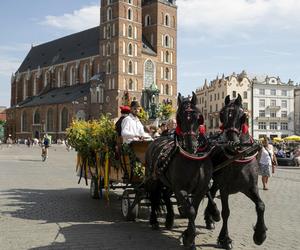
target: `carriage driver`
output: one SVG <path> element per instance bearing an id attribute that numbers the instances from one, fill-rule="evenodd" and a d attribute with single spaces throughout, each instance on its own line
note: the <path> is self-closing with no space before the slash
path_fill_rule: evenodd
<path id="1" fill-rule="evenodd" d="M 145 138 L 150 138 L 150 135 L 144 131 L 144 128 L 137 115 L 140 110 L 140 104 L 136 101 L 132 101 L 130 107 L 130 114 L 126 117 L 123 119 L 121 127 L 122 127 L 121 135 L 122 135 L 124 144 L 125 143 L 130 143 L 131 141 L 135 141 L 142 140 Z"/>

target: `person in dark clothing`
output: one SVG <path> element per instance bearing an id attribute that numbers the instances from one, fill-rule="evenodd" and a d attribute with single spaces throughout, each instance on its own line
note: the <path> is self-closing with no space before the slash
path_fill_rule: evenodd
<path id="1" fill-rule="evenodd" d="M 130 107 L 128 106 L 120 106 L 121 112 L 121 116 L 118 120 L 115 125 L 115 128 L 117 132 L 118 136 L 121 136 L 122 127 L 121 126 L 123 120 L 130 112 Z"/>

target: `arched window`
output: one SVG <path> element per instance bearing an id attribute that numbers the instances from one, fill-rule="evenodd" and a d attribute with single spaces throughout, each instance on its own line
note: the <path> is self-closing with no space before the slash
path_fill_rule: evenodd
<path id="1" fill-rule="evenodd" d="M 131 4 L 132 4 L 132 0 L 128 0 L 128 3 Z"/>
<path id="2" fill-rule="evenodd" d="M 112 0 L 107 0 L 107 5 L 108 5 L 112 4 Z"/>
<path id="3" fill-rule="evenodd" d="M 169 47 L 170 43 L 170 39 L 168 35 L 166 35 L 165 38 L 165 47 Z"/>
<path id="4" fill-rule="evenodd" d="M 46 130 L 50 132 L 51 131 L 53 131 L 53 109 L 51 108 L 49 108 L 47 112 L 47 118 L 46 123 L 47 121 L 46 126 Z"/>
<path id="5" fill-rule="evenodd" d="M 151 25 L 151 19 L 150 15 L 146 15 L 145 18 L 145 26 L 147 26 Z"/>
<path id="6" fill-rule="evenodd" d="M 170 19 L 169 14 L 166 14 L 165 17 L 165 26 L 170 26 Z"/>
<path id="7" fill-rule="evenodd" d="M 62 76 L 61 75 L 61 70 L 58 70 L 57 73 L 57 87 L 61 87 Z"/>
<path id="8" fill-rule="evenodd" d="M 144 88 L 149 88 L 153 82 L 154 84 L 155 82 L 155 76 L 154 74 L 155 70 L 154 63 L 149 59 L 145 62 L 144 67 Z"/>
<path id="9" fill-rule="evenodd" d="M 168 63 L 170 62 L 169 58 L 170 56 L 168 51 L 166 51 L 165 56 L 165 62 Z"/>
<path id="10" fill-rule="evenodd" d="M 107 21 L 113 20 L 112 19 L 112 10 L 110 6 L 107 10 Z"/>
<path id="11" fill-rule="evenodd" d="M 131 25 L 129 25 L 128 28 L 128 37 L 131 38 L 133 37 L 133 29 Z"/>
<path id="12" fill-rule="evenodd" d="M 69 85 L 71 86 L 75 84 L 75 70 L 74 66 L 71 66 L 70 70 L 69 71 Z"/>
<path id="13" fill-rule="evenodd" d="M 85 83 L 89 81 L 89 68 L 87 62 L 85 65 L 84 63 L 83 72 L 83 82 Z"/>
<path id="14" fill-rule="evenodd" d="M 48 82 L 48 76 L 47 72 L 45 72 L 44 77 L 44 87 L 47 86 Z"/>
<path id="15" fill-rule="evenodd" d="M 108 39 L 111 38 L 111 28 L 109 24 L 107 27 L 107 37 Z"/>
<path id="16" fill-rule="evenodd" d="M 26 111 L 23 111 L 21 121 L 21 130 L 22 132 L 26 132 L 28 129 L 28 122 L 27 115 Z"/>
<path id="17" fill-rule="evenodd" d="M 37 79 L 35 74 L 33 77 L 33 95 L 36 95 L 37 93 Z"/>
<path id="18" fill-rule="evenodd" d="M 106 66 L 106 72 L 107 74 L 111 74 L 111 62 L 112 61 L 108 60 Z"/>
<path id="19" fill-rule="evenodd" d="M 132 56 L 133 54 L 133 48 L 131 43 L 129 43 L 128 46 L 128 55 Z"/>
<path id="20" fill-rule="evenodd" d="M 34 116 L 33 123 L 36 124 L 40 124 L 40 113 L 38 109 L 37 109 L 34 114 Z"/>
<path id="21" fill-rule="evenodd" d="M 167 83 L 165 86 L 165 94 L 168 95 L 169 95 L 169 85 Z"/>
<path id="22" fill-rule="evenodd" d="M 24 101 L 27 97 L 27 81 L 25 77 L 23 80 L 23 99 Z"/>
<path id="23" fill-rule="evenodd" d="M 66 107 L 64 107 L 61 112 L 61 131 L 65 131 L 68 126 L 68 111 Z"/>
<path id="24" fill-rule="evenodd" d="M 133 65 L 132 61 L 129 61 L 128 66 L 128 73 L 132 74 L 133 72 Z"/>
<path id="25" fill-rule="evenodd" d="M 111 46 L 109 42 L 107 45 L 107 49 L 106 47 L 107 50 L 107 54 L 106 52 L 107 56 L 110 56 L 111 54 Z"/>
<path id="26" fill-rule="evenodd" d="M 132 9 L 130 8 L 128 8 L 127 13 L 127 19 L 132 20 L 133 19 L 132 14 Z"/>
<path id="27" fill-rule="evenodd" d="M 169 77 L 169 68 L 166 68 L 165 71 L 165 79 L 167 79 L 168 81 Z"/>
<path id="28" fill-rule="evenodd" d="M 134 90 L 133 81 L 132 79 L 129 79 L 128 89 L 130 90 Z"/>

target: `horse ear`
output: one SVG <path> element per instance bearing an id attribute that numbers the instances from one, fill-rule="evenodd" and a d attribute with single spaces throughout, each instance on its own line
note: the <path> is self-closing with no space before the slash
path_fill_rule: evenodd
<path id="1" fill-rule="evenodd" d="M 194 105 L 198 104 L 197 103 L 197 97 L 194 91 L 192 92 L 192 96 L 191 103 Z"/>
<path id="2" fill-rule="evenodd" d="M 230 96 L 228 94 L 225 99 L 225 105 L 228 105 L 230 102 Z"/>
<path id="3" fill-rule="evenodd" d="M 181 93 L 178 93 L 177 104 L 179 106 L 180 106 L 182 101 L 182 97 Z"/>
<path id="4" fill-rule="evenodd" d="M 239 93 L 238 96 L 235 101 L 235 104 L 239 106 L 241 106 L 242 102 L 242 99 Z"/>

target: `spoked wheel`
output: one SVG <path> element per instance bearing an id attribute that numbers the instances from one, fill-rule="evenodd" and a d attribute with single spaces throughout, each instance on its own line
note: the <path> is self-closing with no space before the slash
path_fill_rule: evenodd
<path id="1" fill-rule="evenodd" d="M 90 185 L 90 196 L 94 199 L 99 199 L 98 184 L 98 178 L 94 176 L 95 177 L 92 177 Z"/>
<path id="2" fill-rule="evenodd" d="M 134 221 L 138 216 L 138 204 L 136 205 L 132 208 L 131 206 L 134 201 L 136 195 L 134 191 L 132 190 L 125 190 L 123 193 L 121 203 L 121 208 L 122 214 L 125 220 L 128 221 Z"/>

